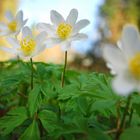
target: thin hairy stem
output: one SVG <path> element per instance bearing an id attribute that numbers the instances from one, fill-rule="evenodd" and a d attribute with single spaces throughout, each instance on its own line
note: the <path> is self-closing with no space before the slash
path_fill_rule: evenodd
<path id="1" fill-rule="evenodd" d="M 30 58 L 31 68 L 31 84 L 30 82 L 31 86 L 30 84 L 32 90 L 33 88 L 33 62 L 32 58 Z"/>
<path id="2" fill-rule="evenodd" d="M 65 80 L 65 76 L 67 64 L 67 51 L 65 51 L 65 55 L 64 66 L 62 76 L 61 82 L 61 86 L 64 87 Z"/>
<path id="3" fill-rule="evenodd" d="M 127 101 L 123 115 L 120 125 L 121 126 L 117 129 L 119 130 L 117 131 L 115 140 L 119 140 L 120 136 L 123 131 L 125 127 L 126 122 L 126 118 L 130 104 L 131 98 L 131 96 L 128 96 Z"/>

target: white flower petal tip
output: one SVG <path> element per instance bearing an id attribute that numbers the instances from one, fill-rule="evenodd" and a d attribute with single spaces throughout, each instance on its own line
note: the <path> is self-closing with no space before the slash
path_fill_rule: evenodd
<path id="1" fill-rule="evenodd" d="M 60 14 L 56 11 L 55 10 L 51 10 L 51 18 L 50 16 L 52 23 L 55 23 L 53 24 L 58 25 L 63 22 L 64 22 L 64 19 L 61 14 Z"/>
<path id="2" fill-rule="evenodd" d="M 23 17 L 23 13 L 20 9 L 20 11 L 18 11 L 16 15 L 16 19 L 22 21 Z"/>
<path id="3" fill-rule="evenodd" d="M 134 26 L 133 25 L 126 25 L 123 27 L 123 32 L 122 32 L 122 39 L 124 39 L 129 42 L 128 42 L 133 43 L 129 41 L 134 41 L 139 38 L 139 32 L 138 32 L 138 29 Z M 126 39 L 127 39 L 127 40 Z M 134 42 L 133 42 L 134 43 Z"/>
<path id="4" fill-rule="evenodd" d="M 75 34 L 79 32 L 80 30 L 84 28 L 90 24 L 90 21 L 86 19 L 84 19 L 79 21 L 75 24 L 73 34 Z"/>
<path id="5" fill-rule="evenodd" d="M 126 53 L 127 57 L 131 57 L 136 53 L 140 51 L 140 36 L 137 28 L 133 25 L 128 24 L 123 27 L 122 35 L 120 41 L 121 46 L 123 46 L 120 48 L 124 49 L 125 53 Z"/>
<path id="6" fill-rule="evenodd" d="M 73 36 L 68 40 L 73 41 L 85 40 L 89 38 L 88 37 L 86 34 L 82 33 L 77 33 L 77 34 Z"/>
<path id="7" fill-rule="evenodd" d="M 27 26 L 25 26 L 22 30 L 22 38 L 25 38 L 29 36 L 30 37 L 32 37 L 32 33 L 31 29 Z"/>
<path id="8" fill-rule="evenodd" d="M 69 14 L 66 20 L 66 23 L 73 25 L 74 25 L 78 17 L 78 10 L 76 9 L 72 9 Z"/>

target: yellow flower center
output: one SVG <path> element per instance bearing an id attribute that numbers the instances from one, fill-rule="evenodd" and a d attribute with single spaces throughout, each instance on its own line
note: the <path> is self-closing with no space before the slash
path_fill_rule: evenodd
<path id="1" fill-rule="evenodd" d="M 72 26 L 70 24 L 62 23 L 58 25 L 57 32 L 58 36 L 62 39 L 67 39 L 70 35 L 72 31 Z"/>
<path id="2" fill-rule="evenodd" d="M 140 53 L 138 53 L 130 60 L 129 65 L 129 67 L 131 72 L 135 77 L 136 79 L 140 79 Z"/>
<path id="3" fill-rule="evenodd" d="M 31 39 L 28 37 L 24 38 L 20 43 L 21 49 L 25 56 L 32 55 L 30 54 L 34 51 L 36 44 L 36 42 L 32 39 Z"/>
<path id="4" fill-rule="evenodd" d="M 8 28 L 12 31 L 15 32 L 17 28 L 17 24 L 16 21 L 13 21 L 8 24 Z"/>

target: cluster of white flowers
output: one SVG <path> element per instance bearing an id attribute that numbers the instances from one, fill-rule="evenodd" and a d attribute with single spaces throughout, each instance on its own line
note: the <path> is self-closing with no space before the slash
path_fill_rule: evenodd
<path id="1" fill-rule="evenodd" d="M 78 12 L 76 9 L 72 9 L 69 14 L 65 20 L 61 14 L 54 10 L 51 11 L 50 17 L 52 24 L 42 23 L 38 23 L 36 27 L 40 32 L 38 35 L 34 35 L 29 27 L 25 26 L 27 19 L 23 21 L 23 12 L 19 11 L 15 17 L 9 12 L 6 13 L 6 18 L 8 19 L 7 24 L 0 22 L 0 36 L 6 36 L 8 42 L 13 46 L 10 48 L 4 47 L 0 47 L 0 49 L 13 53 L 21 57 L 29 57 L 31 58 L 36 55 L 42 51 L 48 46 L 60 45 L 63 50 L 67 51 L 71 46 L 71 42 L 76 40 L 87 39 L 87 34 L 79 33 L 82 28 L 86 27 L 89 23 L 89 21 L 85 19 L 76 22 L 78 17 Z M 134 26 L 130 25 L 126 25 L 123 29 L 122 35 L 120 40 L 118 43 L 118 47 L 104 47 L 103 52 L 103 58 L 107 61 L 107 65 L 116 76 L 115 77 L 112 82 L 112 86 L 115 91 L 121 95 L 128 95 L 134 91 L 140 91 L 140 36 L 138 30 Z M 19 40 L 18 36 L 21 32 L 22 36 Z"/>
<path id="2" fill-rule="evenodd" d="M 76 21 L 78 17 L 78 12 L 76 9 L 72 9 L 69 14 L 66 20 L 57 12 L 53 10 L 51 11 L 51 15 L 50 17 L 53 24 L 54 25 L 52 25 L 45 23 L 39 23 L 37 24 L 37 28 L 40 32 L 37 36 L 33 34 L 31 29 L 25 25 L 28 19 L 24 20 L 23 19 L 23 12 L 21 11 L 18 12 L 15 17 L 9 12 L 6 13 L 6 17 L 8 20 L 7 24 L 1 22 L 0 25 L 0 36 L 6 36 L 7 40 L 12 46 L 11 48 L 5 47 L 0 47 L 1 50 L 7 51 L 16 55 L 20 57 L 30 57 L 30 58 L 36 55 L 40 52 L 44 50 L 47 46 L 54 46 L 54 44 L 58 44 L 64 48 L 66 50 L 71 47 L 71 42 L 76 40 L 85 39 L 87 38 L 87 35 L 79 32 L 82 28 L 86 27 L 89 23 L 89 21 L 84 19 L 79 21 L 76 24 Z M 21 39 L 17 38 L 20 33 L 21 31 L 22 37 Z"/>

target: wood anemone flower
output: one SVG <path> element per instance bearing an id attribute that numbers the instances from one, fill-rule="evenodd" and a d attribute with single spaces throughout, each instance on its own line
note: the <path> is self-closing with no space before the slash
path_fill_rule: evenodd
<path id="1" fill-rule="evenodd" d="M 30 58 L 38 54 L 46 48 L 45 42 L 47 34 L 45 33 L 47 32 L 42 32 L 36 36 L 32 34 L 32 32 L 30 28 L 26 26 L 26 27 L 23 28 L 22 33 L 22 38 L 19 40 L 15 38 L 7 38 L 7 40 L 12 46 L 11 48 L 1 47 L 1 49 L 10 53 L 12 53 L 20 57 L 21 58 L 26 57 L 30 57 Z"/>
<path id="2" fill-rule="evenodd" d="M 87 37 L 87 35 L 83 33 L 80 33 L 78 32 L 89 24 L 89 21 L 85 19 L 81 20 L 77 22 L 76 23 L 78 16 L 78 11 L 76 9 L 72 9 L 66 19 L 66 21 L 63 17 L 63 16 L 56 11 L 54 10 L 51 11 L 51 15 L 50 17 L 53 24 L 52 25 L 44 23 L 40 23 L 37 25 L 38 29 L 42 30 L 47 32 L 49 37 L 47 42 L 49 42 L 47 43 L 52 45 L 50 46 L 59 45 L 63 47 L 61 48 L 65 51 L 66 51 L 70 48 L 72 40 L 73 41 L 84 39 L 88 38 Z"/>
<path id="3" fill-rule="evenodd" d="M 128 95 L 133 92 L 136 91 L 140 91 L 140 36 L 138 30 L 132 25 L 125 25 L 123 29 L 121 38 L 119 41 L 119 46 L 118 48 L 114 47 L 105 47 L 103 50 L 103 56 L 105 60 L 109 63 L 110 68 L 116 73 L 116 75 L 112 82 L 113 89 L 119 94 L 122 95 Z"/>
<path id="4" fill-rule="evenodd" d="M 8 21 L 7 23 L 0 22 L 0 36 L 5 36 L 12 35 L 17 36 L 21 29 L 23 28 L 27 21 L 27 19 L 25 20 L 23 20 L 23 12 L 21 11 L 18 12 L 15 17 L 14 17 L 10 11 L 6 12 L 6 17 Z"/>

